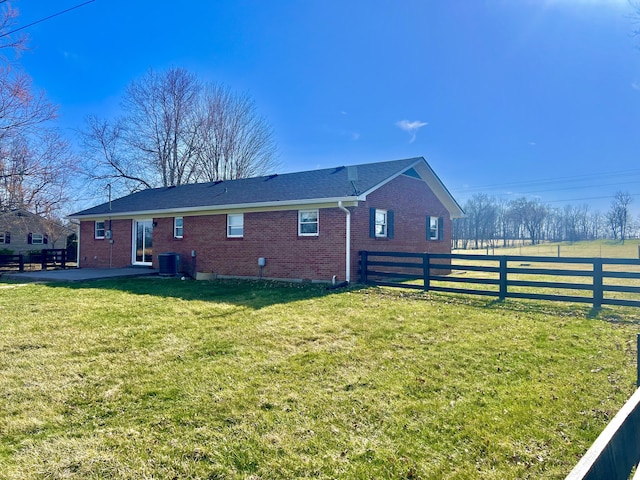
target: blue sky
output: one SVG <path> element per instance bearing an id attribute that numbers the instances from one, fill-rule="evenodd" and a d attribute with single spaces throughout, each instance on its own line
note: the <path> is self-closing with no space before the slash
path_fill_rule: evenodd
<path id="1" fill-rule="evenodd" d="M 26 71 L 60 108 L 60 124 L 72 138 L 87 114 L 110 118 L 118 114 L 120 97 L 128 84 L 151 68 L 161 70 L 177 65 L 254 97 L 259 112 L 271 122 L 280 151 L 280 173 L 418 156 L 424 156 L 460 203 L 478 191 L 508 199 L 524 195 L 556 206 L 587 204 L 606 212 L 617 189 L 633 193 L 635 211 L 640 210 L 640 37 L 633 37 L 633 9 L 626 0 L 271 0 L 166 2 L 162 0 L 97 1 L 29 28 L 31 50 L 21 58 Z M 19 26 L 79 4 L 84 0 L 24 0 L 11 2 L 20 10 Z"/>

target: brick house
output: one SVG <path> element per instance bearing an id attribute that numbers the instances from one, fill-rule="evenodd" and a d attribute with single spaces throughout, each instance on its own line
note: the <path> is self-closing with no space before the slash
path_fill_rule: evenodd
<path id="1" fill-rule="evenodd" d="M 221 277 L 258 277 L 275 279 L 329 281 L 335 276 L 339 281 L 357 280 L 358 252 L 362 250 L 451 253 L 451 219 L 463 215 L 463 211 L 423 157 L 262 177 L 148 189 L 74 214 L 69 217 L 79 221 L 79 268 L 103 268 L 136 265 L 158 268 L 158 254 L 174 252 L 180 255 L 180 271 L 192 274 L 196 271 L 212 272 Z"/>
<path id="2" fill-rule="evenodd" d="M 34 251 L 67 247 L 67 237 L 73 234 L 73 230 L 41 216 L 30 212 L 24 209 L 19 208 L 0 212 L 0 250 L 9 250 L 16 254 L 23 254 Z"/>

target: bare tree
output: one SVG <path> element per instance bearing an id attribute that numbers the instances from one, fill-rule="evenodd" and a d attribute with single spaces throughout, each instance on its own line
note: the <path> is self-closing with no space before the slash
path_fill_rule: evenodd
<path id="1" fill-rule="evenodd" d="M 235 94 L 227 87 L 216 84 L 212 84 L 207 87 L 204 98 L 205 111 L 203 116 L 202 147 L 199 152 L 199 178 L 208 181 L 250 177 L 266 173 L 273 167 L 276 150 L 271 129 L 265 119 L 257 116 L 255 102 L 245 94 Z"/>
<path id="2" fill-rule="evenodd" d="M 125 143 L 125 138 L 120 120 L 111 123 L 90 115 L 86 120 L 86 130 L 82 133 L 85 149 L 93 161 L 84 164 L 82 173 L 88 178 L 108 185 L 112 181 L 117 180 L 124 191 L 131 192 L 147 188 L 152 188 L 153 184 L 148 182 L 149 173 L 142 162 L 135 161 Z"/>
<path id="3" fill-rule="evenodd" d="M 482 241 L 493 240 L 495 237 L 496 223 L 498 215 L 496 201 L 485 194 L 475 194 L 466 202 L 464 208 L 469 224 L 469 232 L 472 236 L 476 248 L 480 248 Z"/>
<path id="4" fill-rule="evenodd" d="M 524 197 L 511 202 L 511 210 L 513 217 L 527 232 L 533 246 L 541 241 L 541 235 L 544 222 L 548 214 L 548 208 L 538 200 L 529 200 Z"/>
<path id="5" fill-rule="evenodd" d="M 630 218 L 629 215 L 629 206 L 632 201 L 631 193 L 618 191 L 615 195 L 610 208 L 607 214 L 607 220 L 612 231 L 614 239 L 620 238 L 621 242 L 624 243 L 626 236 Z"/>
<path id="6" fill-rule="evenodd" d="M 89 117 L 83 134 L 88 155 L 91 160 L 86 173 L 90 179 L 113 184 L 117 190 L 127 193 L 144 188 L 179 185 L 199 181 L 212 181 L 248 177 L 267 173 L 276 166 L 276 149 L 271 128 L 267 122 L 256 113 L 255 102 L 246 95 L 235 94 L 226 87 L 216 84 L 204 84 L 193 74 L 182 68 L 174 68 L 162 73 L 150 71 L 141 79 L 131 83 L 122 101 L 124 117 L 112 122 Z"/>
<path id="7" fill-rule="evenodd" d="M 68 199 L 70 177 L 74 169 L 74 159 L 67 141 L 53 128 L 40 129 L 27 135 L 15 135 L 0 144 L 0 210 L 24 208 L 34 213 L 45 216 L 56 215 Z"/>
<path id="8" fill-rule="evenodd" d="M 56 116 L 56 107 L 48 101 L 43 91 L 35 91 L 30 77 L 21 70 L 17 60 L 21 51 L 26 48 L 26 36 L 12 37 L 9 33 L 14 26 L 18 12 L 5 2 L 0 10 L 0 210 L 23 208 L 38 214 L 50 214 L 61 206 L 67 199 L 65 195 L 69 169 L 73 167 L 72 155 L 68 144 L 53 127 L 52 122 Z"/>

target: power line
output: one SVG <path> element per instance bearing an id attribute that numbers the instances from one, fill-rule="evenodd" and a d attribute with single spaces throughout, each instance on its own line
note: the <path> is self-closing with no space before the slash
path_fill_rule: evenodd
<path id="1" fill-rule="evenodd" d="M 605 199 L 611 199 L 615 198 L 615 195 L 607 195 L 605 196 L 597 196 L 593 197 L 575 198 L 571 199 L 555 200 L 545 201 L 545 203 L 556 203 L 574 201 L 598 200 Z M 628 195 L 635 197 L 640 196 L 640 193 L 631 193 Z"/>
<path id="2" fill-rule="evenodd" d="M 95 1 L 96 0 L 89 0 L 85 2 L 56 13 L 36 21 L 26 25 L 5 33 L 0 34 L 0 38 L 2 38 L 30 27 L 48 20 L 66 13 L 86 5 Z M 4 0 L 0 2 L 1 4 L 8 0 Z"/>
<path id="3" fill-rule="evenodd" d="M 547 186 L 557 184 L 578 183 L 592 180 L 595 178 L 600 179 L 622 177 L 627 179 L 631 176 L 640 175 L 640 170 L 634 169 L 615 172 L 587 174 L 562 177 L 557 177 L 550 179 L 541 179 L 516 182 L 508 182 L 462 188 L 466 193 L 477 191 L 490 190 L 513 187 L 524 187 Z M 588 188 L 588 186 L 577 186 L 573 188 Z"/>

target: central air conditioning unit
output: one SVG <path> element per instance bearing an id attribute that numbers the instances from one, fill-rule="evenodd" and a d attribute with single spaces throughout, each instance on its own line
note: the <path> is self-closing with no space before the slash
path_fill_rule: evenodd
<path id="1" fill-rule="evenodd" d="M 179 273 L 180 259 L 180 254 L 173 252 L 158 254 L 159 274 L 162 276 L 175 276 Z"/>

